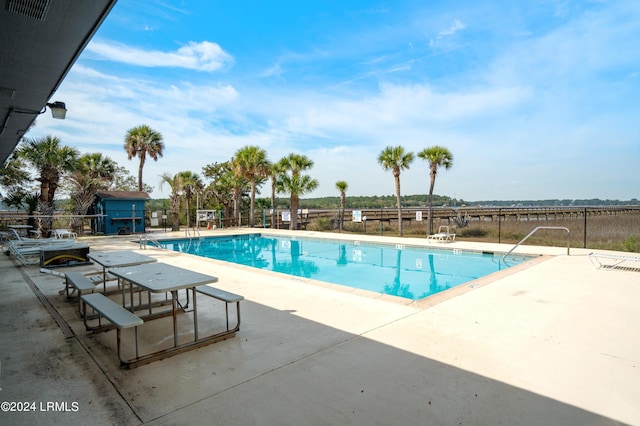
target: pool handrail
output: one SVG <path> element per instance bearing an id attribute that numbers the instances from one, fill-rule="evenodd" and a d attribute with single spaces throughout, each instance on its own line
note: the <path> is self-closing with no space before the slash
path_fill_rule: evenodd
<path id="1" fill-rule="evenodd" d="M 505 254 L 502 258 L 503 262 L 506 257 L 510 254 L 520 245 L 532 235 L 540 229 L 556 229 L 563 230 L 567 231 L 567 255 L 570 255 L 570 231 L 567 227 L 557 226 L 539 226 L 534 229 Z"/>
<path id="2" fill-rule="evenodd" d="M 140 249 L 142 249 L 146 250 L 148 243 L 152 243 L 156 245 L 159 248 L 163 248 L 161 244 L 153 237 L 148 234 L 144 234 L 140 236 L 139 243 Z"/>
<path id="3" fill-rule="evenodd" d="M 190 239 L 194 238 L 199 237 L 201 236 L 200 231 L 198 228 L 199 227 L 193 227 L 193 231 L 194 235 L 192 238 L 191 233 L 191 229 L 192 228 L 188 227 L 186 228 L 185 229 L 185 237 Z"/>

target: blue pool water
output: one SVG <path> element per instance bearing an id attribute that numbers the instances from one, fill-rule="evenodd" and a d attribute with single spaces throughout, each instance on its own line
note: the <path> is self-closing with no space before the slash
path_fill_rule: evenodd
<path id="1" fill-rule="evenodd" d="M 415 300 L 423 298 L 528 260 L 524 257 L 510 258 L 504 263 L 500 255 L 491 253 L 464 252 L 450 249 L 436 250 L 414 247 L 314 239 L 266 236 L 251 235 L 199 238 L 199 239 L 162 240 L 160 244 L 166 249 L 278 272 Z"/>

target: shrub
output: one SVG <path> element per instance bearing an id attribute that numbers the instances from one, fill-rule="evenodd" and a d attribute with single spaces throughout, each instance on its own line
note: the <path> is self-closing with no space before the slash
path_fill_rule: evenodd
<path id="1" fill-rule="evenodd" d="M 459 231 L 458 234 L 459 237 L 475 238 L 479 238 L 484 237 L 487 235 L 487 231 L 483 229 L 477 228 L 473 228 L 469 229 L 464 229 Z"/>
<path id="2" fill-rule="evenodd" d="M 636 237 L 631 237 L 622 242 L 623 249 L 624 251 L 633 252 L 640 252 L 640 238 Z"/>
<path id="3" fill-rule="evenodd" d="M 323 217 L 312 220 L 307 226 L 307 230 L 316 231 L 328 231 L 333 229 L 333 220 L 330 218 L 321 218 Z"/>

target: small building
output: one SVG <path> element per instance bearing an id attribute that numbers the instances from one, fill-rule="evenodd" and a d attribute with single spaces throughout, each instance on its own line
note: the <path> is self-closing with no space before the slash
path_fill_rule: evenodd
<path id="1" fill-rule="evenodd" d="M 136 191 L 97 191 L 93 206 L 92 205 L 93 214 L 100 215 L 94 219 L 94 232 L 106 235 L 126 235 L 134 233 L 145 233 L 145 201 L 150 199 L 148 193 Z"/>

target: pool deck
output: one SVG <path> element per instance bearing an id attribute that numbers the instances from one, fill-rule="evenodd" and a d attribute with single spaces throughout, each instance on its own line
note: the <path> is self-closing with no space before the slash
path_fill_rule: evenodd
<path id="1" fill-rule="evenodd" d="M 1 425 L 69 424 L 222 425 L 567 425 L 640 424 L 640 271 L 597 269 L 586 255 L 593 250 L 560 248 L 520 246 L 515 253 L 544 255 L 532 262 L 420 303 L 409 301 L 157 249 L 140 250 L 135 236 L 82 238 L 95 251 L 129 249 L 155 257 L 161 261 L 219 277 L 217 287 L 243 295 L 241 329 L 234 338 L 130 370 L 120 369 L 115 354 L 115 331 L 87 336 L 77 310 L 77 304 L 58 294 L 63 287 L 61 278 L 40 272 L 39 267 L 18 267 L 10 256 L 0 256 L 0 389 L 1 401 L 34 403 L 32 412 L 0 412 Z M 431 243 L 433 247 L 507 252 L 511 245 L 458 242 L 447 244 Z M 424 238 L 382 238 L 389 243 L 426 245 Z M 203 236 L 265 231 L 234 229 L 201 232 Z M 331 237 L 363 241 L 381 238 L 331 233 Z M 143 342 L 162 330 L 158 325 L 141 332 Z M 297 236 L 328 237 L 327 233 L 295 232 Z M 198 301 L 199 312 L 221 306 Z M 95 265 L 56 269 L 96 271 Z"/>

